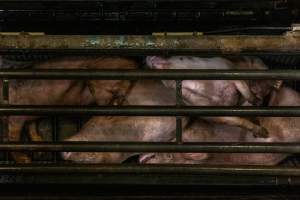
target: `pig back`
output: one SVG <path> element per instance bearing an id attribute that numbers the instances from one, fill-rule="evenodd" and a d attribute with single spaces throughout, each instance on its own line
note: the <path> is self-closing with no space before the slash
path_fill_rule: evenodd
<path id="1" fill-rule="evenodd" d="M 166 88 L 160 81 L 145 80 L 141 80 L 136 82 L 130 93 L 127 97 L 127 99 L 126 104 L 131 105 L 147 105 L 151 106 L 160 105 L 175 105 L 176 103 L 176 99 L 175 92 Z"/>

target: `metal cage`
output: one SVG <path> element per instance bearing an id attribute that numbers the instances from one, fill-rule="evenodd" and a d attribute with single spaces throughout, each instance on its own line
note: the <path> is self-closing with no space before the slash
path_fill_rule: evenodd
<path id="1" fill-rule="evenodd" d="M 177 116 L 177 129 L 176 133 L 177 143 L 120 143 L 92 142 L 88 143 L 78 142 L 71 143 L 59 142 L 25 144 L 11 143 L 0 144 L 0 151 L 48 151 L 55 152 L 59 151 L 98 152 L 198 152 L 219 152 L 282 153 L 300 153 L 300 145 L 295 143 L 291 144 L 270 143 L 251 144 L 191 143 L 182 143 L 181 134 L 181 116 L 287 116 L 300 117 L 300 107 L 267 107 L 263 108 L 227 107 L 208 107 L 186 106 L 181 105 L 181 80 L 187 80 L 203 79 L 208 80 L 269 79 L 298 80 L 300 76 L 299 70 L 238 71 L 186 70 L 168 70 L 164 71 L 146 70 L 135 71 L 125 70 L 71 70 L 67 71 L 59 70 L 0 70 L 0 77 L 4 80 L 3 89 L 4 98 L 9 99 L 8 90 L 9 79 L 86 79 L 131 80 L 144 79 L 177 80 L 177 106 L 127 106 L 115 107 L 101 106 L 87 107 L 57 106 L 22 106 L 2 105 L 0 109 L 0 115 L 93 115 L 126 116 Z M 79 52 L 83 49 L 89 51 L 100 53 L 107 51 L 112 54 L 143 52 L 145 54 L 183 54 L 219 53 L 226 54 L 298 54 L 300 49 L 300 40 L 296 33 L 292 33 L 282 36 L 154 36 L 53 36 L 49 35 L 41 36 L 30 36 L 26 35 L 12 36 L 1 36 L 0 45 L 3 54 L 24 51 L 28 53 L 36 51 L 47 52 L 61 50 L 65 51 Z M 33 174 L 47 173 L 62 174 L 67 173 L 78 174 L 82 173 L 125 174 L 137 175 L 142 174 L 169 174 L 202 175 L 214 174 L 233 175 L 279 176 L 286 177 L 288 183 L 293 183 L 293 179 L 297 180 L 300 173 L 299 168 L 275 167 L 257 167 L 237 166 L 233 167 L 191 166 L 154 166 L 102 165 L 59 165 L 55 163 L 47 165 L 20 166 L 16 165 L 0 165 L 0 172 L 11 174 Z"/>
<path id="2" fill-rule="evenodd" d="M 19 195 L 7 195 L 9 189 L 2 190 L 3 198 L 20 199 L 29 194 L 37 194 L 36 198 L 75 199 L 86 199 L 86 195 L 91 199 L 138 199 L 142 198 L 155 199 L 165 198 L 184 199 L 220 199 L 224 198 L 243 199 L 250 197 L 260 199 L 260 194 L 267 198 L 276 199 L 273 195 L 281 197 L 298 197 L 297 187 L 300 183 L 300 167 L 273 166 L 275 167 L 250 166 L 159 165 L 142 165 L 126 164 L 118 165 L 61 163 L 57 158 L 59 152 L 65 151 L 88 152 L 198 152 L 275 153 L 300 153 L 300 143 L 182 143 L 181 116 L 273 116 L 300 117 L 300 107 L 250 107 L 203 107 L 182 105 L 181 80 L 264 80 L 300 80 L 300 72 L 298 68 L 287 70 L 279 67 L 279 69 L 238 71 L 238 70 L 223 71 L 203 70 L 89 70 L 28 70 L 24 69 L 0 70 L 0 78 L 3 82 L 3 98 L 6 104 L 0 106 L 0 115 L 4 117 L 11 115 L 45 115 L 53 117 L 53 141 L 38 143 L 16 143 L 6 142 L 0 143 L 0 151 L 7 152 L 17 151 L 36 152 L 43 151 L 55 154 L 51 163 L 22 165 L 9 162 L 0 164 L 0 183 L 3 188 L 13 185 L 23 185 L 23 189 L 18 189 Z M 249 55 L 272 56 L 285 55 L 300 56 L 300 36 L 296 26 L 292 27 L 280 26 L 276 26 L 270 29 L 279 31 L 281 35 L 209 35 L 223 32 L 210 32 L 212 28 L 208 26 L 204 35 L 196 32 L 180 34 L 161 33 L 150 35 L 151 30 L 146 30 L 138 35 L 127 35 L 53 35 L 60 32 L 50 30 L 41 35 L 35 35 L 23 33 L 15 35 L 0 33 L 0 54 L 8 56 L 23 55 L 58 55 L 62 54 L 83 55 L 124 55 L 128 56 L 155 55 Z M 81 106 L 41 106 L 9 105 L 9 85 L 11 79 L 21 79 L 130 80 L 152 79 L 159 80 L 176 80 L 176 106 Z M 58 115 L 148 116 L 176 116 L 176 142 L 171 143 L 127 142 L 58 142 L 56 123 Z M 97 7 L 92 16 L 85 15 L 81 16 L 87 25 L 93 24 L 90 19 L 108 20 L 110 16 L 116 21 L 132 23 L 131 19 L 144 18 L 153 23 L 163 12 L 172 13 L 162 9 L 165 4 L 152 1 L 144 1 L 150 8 L 132 7 L 131 13 L 116 11 L 105 1 L 89 1 L 89 5 L 83 9 L 88 10 Z M 0 19 L 4 19 L 3 31 L 12 30 L 18 32 L 18 28 L 11 26 L 12 22 L 19 22 L 22 13 L 31 13 L 45 17 L 52 12 L 50 22 L 54 16 L 59 16 L 59 12 L 46 10 L 36 2 L 36 10 L 24 9 L 8 20 L 9 11 L 0 11 Z M 143 187 L 151 187 L 151 195 L 127 187 L 126 191 L 120 188 L 120 194 L 112 197 L 107 186 L 120 186 Z M 56 196 L 49 192 L 42 195 L 41 185 L 51 184 L 61 196 Z M 171 21 L 187 22 L 179 5 Z M 276 14 L 283 11 L 282 16 L 287 16 L 285 1 L 270 1 L 277 4 Z M 72 184 L 72 195 L 65 195 L 59 184 Z M 35 26 L 29 28 L 28 24 L 23 26 L 24 30 L 36 30 L 40 23 L 34 22 Z M 0 1 L 0 4 L 9 10 L 12 2 Z M 91 195 L 90 190 L 98 191 L 98 185 L 102 186 L 101 194 L 97 193 Z M 117 1 L 127 8 L 130 1 Z M 282 24 L 291 23 L 294 19 L 286 18 Z M 270 2 L 262 1 L 263 7 L 268 7 Z M 233 196 L 225 191 L 231 186 Z M 163 193 L 171 190 L 172 195 L 163 196 Z M 70 7 L 70 13 L 81 12 Z M 255 194 L 249 194 L 251 187 L 255 188 Z M 252 26 L 249 30 L 258 30 L 262 28 Z M 281 187 L 281 192 L 274 191 L 274 187 Z M 229 29 L 228 33 L 244 29 Z M 195 8 L 194 18 L 199 17 Z M 140 8 L 149 12 L 138 12 Z M 174 188 L 181 190 L 181 195 Z M 245 24 L 246 19 L 239 22 Z M 158 28 L 158 32 L 166 30 Z M 98 32 L 94 28 L 91 33 Z M 70 34 L 79 32 L 72 30 Z M 35 184 L 34 189 L 28 187 Z M 155 191 L 164 190 L 164 192 L 152 192 Z M 214 190 L 206 187 L 213 186 Z M 80 1 L 71 1 L 76 4 Z"/>

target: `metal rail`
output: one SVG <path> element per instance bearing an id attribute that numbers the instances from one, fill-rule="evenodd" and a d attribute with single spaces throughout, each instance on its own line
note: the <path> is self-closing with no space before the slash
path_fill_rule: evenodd
<path id="1" fill-rule="evenodd" d="M 0 36 L 0 48 L 2 53 L 6 52 L 24 50 L 28 51 L 37 50 L 40 52 L 44 50 L 52 50 L 56 51 L 61 50 L 67 51 L 68 50 L 96 50 L 103 53 L 122 53 L 126 54 L 131 52 L 152 54 L 155 53 L 175 53 L 179 54 L 188 53 L 195 54 L 207 52 L 214 53 L 234 53 L 234 54 L 259 52 L 268 53 L 274 52 L 279 53 L 291 53 L 300 54 L 300 37 L 295 34 L 289 34 L 282 36 L 216 36 L 165 36 L 133 35 L 118 35 L 114 36 L 110 35 L 74 35 L 70 36 L 64 35 L 56 35 L 34 36 L 26 35 L 10 36 L 4 35 Z"/>
<path id="2" fill-rule="evenodd" d="M 4 143 L 0 144 L 0 151 L 34 151 L 57 152 L 182 152 L 186 153 L 190 152 L 192 153 L 196 152 L 219 153 L 300 153 L 300 143 L 229 143 L 203 143 L 199 142 L 185 143 L 184 142 L 180 144 L 176 143 L 156 142 L 123 142 L 58 142 L 54 143 L 48 142 L 42 142 L 38 143 L 23 144 L 17 143 Z"/>
<path id="3" fill-rule="evenodd" d="M 273 80 L 300 80 L 300 70 L 98 70 L 84 69 L 80 70 L 76 69 L 72 70 L 55 70 L 49 69 L 21 70 L 16 69 L 14 70 L 2 69 L 0 72 L 0 78 L 13 79 L 70 79 L 83 79 L 90 80 L 94 79 L 101 80 L 141 80 L 145 79 L 166 80 L 266 80 L 264 79 Z"/>
<path id="4" fill-rule="evenodd" d="M 96 2 L 94 1 L 98 2 L 100 1 L 98 0 L 0 0 L 0 2 Z M 146 2 L 149 0 L 101 0 L 100 2 L 137 2 L 142 1 Z M 157 2 L 183 2 L 183 0 L 154 0 Z M 224 2 L 228 1 L 229 2 L 242 1 L 240 0 L 213 0 L 218 2 L 219 1 Z M 189 0 L 189 2 L 199 2 L 199 0 Z M 276 1 L 274 0 L 262 0 L 264 1 Z M 207 1 L 211 1 L 209 0 L 201 0 L 202 2 Z"/>
<path id="5" fill-rule="evenodd" d="M 11 79 L 70 79 L 101 80 L 141 80 L 145 79 L 164 80 L 267 80 L 300 80 L 300 70 L 93 70 L 89 69 L 59 70 L 45 69 L 23 70 L 17 69 L 13 70 L 3 69 L 0 72 L 0 78 Z"/>
<path id="6" fill-rule="evenodd" d="M 223 107 L 189 106 L 180 107 L 172 106 L 80 106 L 33 106 L 15 105 L 13 106 L 0 106 L 0 115 L 69 115 L 92 115 L 115 116 L 184 116 L 249 116 L 262 116 L 285 117 L 300 117 L 300 106 L 278 107 Z"/>
<path id="7" fill-rule="evenodd" d="M 116 174 L 123 174 L 127 173 L 132 174 L 164 174 L 169 175 L 173 174 L 182 175 L 188 175 L 186 174 L 195 175 L 221 174 L 230 175 L 265 175 L 270 176 L 274 175 L 281 176 L 300 176 L 300 168 L 282 167 L 253 166 L 210 166 L 188 165 L 144 165 L 81 165 L 61 165 L 55 165 L 0 165 L 0 173 L 13 174 L 42 174 L 40 173 L 49 174 L 53 173 L 56 174 L 65 174 L 69 173 L 78 174 L 82 173 L 105 174 L 109 173 Z"/>

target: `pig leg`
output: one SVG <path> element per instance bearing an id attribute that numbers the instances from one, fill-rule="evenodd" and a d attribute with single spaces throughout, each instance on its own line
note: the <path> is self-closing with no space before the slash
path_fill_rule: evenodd
<path id="1" fill-rule="evenodd" d="M 257 137 L 261 137 L 265 138 L 268 137 L 268 133 L 266 129 L 264 127 L 257 125 L 250 121 L 246 119 L 238 117 L 205 117 L 204 119 L 217 123 L 228 124 L 226 125 L 236 126 L 247 129 L 248 130 L 252 132 L 253 132 L 254 136 Z"/>
<path id="2" fill-rule="evenodd" d="M 251 91 L 248 85 L 245 81 L 241 80 L 237 81 L 233 81 L 234 84 L 237 89 L 241 94 L 248 102 L 253 103 L 255 101 L 255 97 Z"/>
<path id="3" fill-rule="evenodd" d="M 29 124 L 28 131 L 28 132 L 30 139 L 30 141 L 38 142 L 42 142 L 43 140 L 43 139 L 38 132 L 37 122 L 33 121 Z M 40 156 L 44 153 L 42 152 L 36 152 L 38 156 Z"/>
<path id="4" fill-rule="evenodd" d="M 37 123 L 35 122 L 31 122 L 28 128 L 29 136 L 31 140 L 32 141 L 39 142 L 43 141 L 43 139 L 40 135 L 37 130 Z"/>
<path id="5" fill-rule="evenodd" d="M 25 121 L 24 117 L 9 117 L 8 120 L 8 140 L 11 142 L 20 142 L 21 136 L 21 132 L 24 125 Z M 26 153 L 16 152 L 11 152 L 11 155 L 14 160 L 18 163 L 30 163 L 31 161 L 30 157 L 25 154 Z"/>

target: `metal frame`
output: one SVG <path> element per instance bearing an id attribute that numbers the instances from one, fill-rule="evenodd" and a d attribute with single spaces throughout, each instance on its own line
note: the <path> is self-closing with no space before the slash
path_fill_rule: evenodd
<path id="1" fill-rule="evenodd" d="M 245 143 L 241 144 L 235 143 L 182 143 L 181 117 L 186 115 L 223 116 L 287 116 L 300 117 L 300 107 L 270 107 L 266 108 L 244 107 L 195 107 L 182 105 L 181 80 L 193 80 L 198 79 L 213 80 L 217 79 L 230 80 L 245 79 L 300 80 L 300 70 L 239 71 L 215 71 L 179 70 L 175 71 L 169 70 L 164 71 L 152 70 L 139 71 L 117 70 L 37 70 L 33 71 L 27 70 L 0 70 L 0 78 L 4 79 L 3 86 L 3 93 L 7 103 L 9 98 L 8 87 L 10 79 L 115 79 L 129 80 L 148 79 L 155 79 L 176 80 L 176 106 L 133 106 L 111 107 L 99 106 L 95 107 L 49 106 L 22 106 L 5 105 L 0 107 L 0 115 L 67 115 L 74 114 L 132 116 L 176 116 L 176 143 L 120 143 L 94 142 L 88 143 L 74 142 L 66 143 L 62 142 L 25 144 L 17 143 L 0 143 L 0 151 L 49 151 L 53 152 L 64 151 L 72 151 L 131 152 L 135 151 L 144 152 L 223 152 L 300 153 L 300 144 L 280 143 Z M 300 38 L 294 34 L 283 36 L 207 36 L 202 37 L 194 36 L 30 36 L 26 35 L 14 36 L 0 36 L 0 49 L 1 53 L 43 51 L 73 51 L 92 50 L 99 52 L 120 53 L 137 52 L 142 51 L 146 54 L 159 53 L 166 54 L 170 53 L 179 54 L 185 53 L 194 54 L 208 52 L 213 54 L 218 53 L 228 54 L 251 53 L 269 53 L 300 54 Z M 0 165 L 0 173 L 13 174 L 73 173 L 78 174 L 94 173 L 99 174 L 156 174 L 203 175 L 214 174 L 264 176 L 300 176 L 300 168 L 244 166 L 233 166 L 227 167 L 221 166 L 177 165 L 138 166 L 124 165 L 77 165 L 59 164 L 56 153 L 54 164 L 32 165 Z M 288 185 L 288 181 L 283 181 Z"/>
<path id="2" fill-rule="evenodd" d="M 0 151 L 30 151 L 35 152 L 39 151 L 62 152 L 66 151 L 69 152 L 198 152 L 221 153 L 300 153 L 300 143 L 229 143 L 220 143 L 214 142 L 210 143 L 192 142 L 182 142 L 181 137 L 177 137 L 179 142 L 167 143 L 169 142 L 58 142 L 54 143 L 50 142 L 40 142 L 36 143 L 24 144 L 13 142 L 8 143 L 0 144 Z"/>
<path id="3" fill-rule="evenodd" d="M 49 51 L 74 52 L 78 51 L 82 52 L 87 51 L 91 51 L 108 54 L 135 54 L 140 53 L 137 55 L 146 54 L 201 54 L 206 53 L 215 54 L 219 54 L 264 53 L 289 54 L 300 54 L 300 42 L 299 35 L 293 32 L 283 36 L 248 36 L 244 35 L 240 36 L 172 36 L 124 35 L 75 35 L 71 36 L 61 35 L 56 35 L 34 36 L 26 34 L 15 36 L 0 35 L 0 53 L 23 52 L 30 52 L 33 50 L 37 52 Z"/>
<path id="4" fill-rule="evenodd" d="M 0 165 L 0 172 L 3 173 L 24 174 L 22 173 L 30 174 L 34 174 L 49 173 L 53 174 L 70 173 L 89 173 L 110 174 L 108 173 L 117 174 L 172 174 L 185 175 L 189 174 L 198 175 L 218 174 L 223 175 L 259 175 L 266 176 L 270 175 L 287 176 L 300 176 L 300 169 L 298 168 L 281 167 L 255 166 L 220 166 L 186 165 L 119 165 L 78 165 L 70 165 L 67 164 L 63 165 L 29 165 L 25 166 L 13 165 Z"/>

